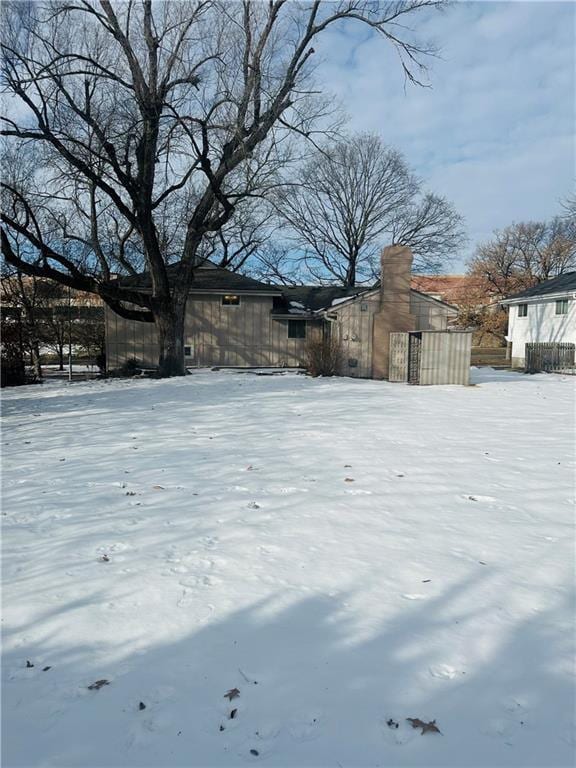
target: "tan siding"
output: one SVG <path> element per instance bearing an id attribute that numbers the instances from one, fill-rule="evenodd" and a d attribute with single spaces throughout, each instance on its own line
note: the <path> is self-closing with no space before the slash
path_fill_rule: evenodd
<path id="1" fill-rule="evenodd" d="M 410 298 L 410 312 L 415 315 L 417 320 L 416 330 L 447 330 L 449 319 L 454 319 L 457 315 L 457 311 L 436 302 L 431 298 L 412 292 Z"/>
<path id="2" fill-rule="evenodd" d="M 185 325 L 185 346 L 192 346 L 192 354 L 187 360 L 188 365 L 209 366 L 299 366 L 305 363 L 306 339 L 288 339 L 288 321 L 271 318 L 272 296 L 241 296 L 240 306 L 223 306 L 221 295 L 209 294 L 198 294 L 190 298 L 187 306 Z M 154 325 L 125 320 L 108 309 L 106 315 L 107 321 L 107 348 L 110 368 L 117 368 L 129 358 L 135 358 L 147 366 L 157 365 L 159 349 L 156 330 Z M 320 330 L 321 321 L 307 321 L 307 338 Z"/>
<path id="3" fill-rule="evenodd" d="M 342 348 L 342 356 L 341 375 L 362 378 L 370 378 L 372 371 L 372 333 L 373 317 L 379 306 L 379 294 L 375 293 L 344 304 L 340 307 L 337 305 L 330 310 L 338 316 L 333 328 L 339 335 Z M 356 366 L 351 366 L 350 361 L 356 361 Z M 362 310 L 363 305 L 367 306 L 366 310 Z"/>

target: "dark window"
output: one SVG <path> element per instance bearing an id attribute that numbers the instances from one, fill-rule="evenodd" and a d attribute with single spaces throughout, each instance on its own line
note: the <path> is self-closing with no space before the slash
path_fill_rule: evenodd
<path id="1" fill-rule="evenodd" d="M 185 346 L 184 349 L 184 354 L 186 357 L 190 357 L 191 355 L 191 346 Z"/>
<path id="2" fill-rule="evenodd" d="M 240 303 L 240 297 L 237 295 L 224 295 L 222 298 L 222 304 L 227 306 L 234 305 L 239 305 Z"/>
<path id="3" fill-rule="evenodd" d="M 528 304 L 519 304 L 518 307 L 518 317 L 526 317 L 528 313 Z"/>
<path id="4" fill-rule="evenodd" d="M 288 338 L 295 338 L 302 339 L 306 338 L 306 321 L 302 320 L 288 320 Z"/>
<path id="5" fill-rule="evenodd" d="M 555 313 L 556 315 L 560 315 L 567 314 L 568 310 L 568 300 L 566 299 L 564 300 L 557 300 L 556 303 L 556 308 Z"/>

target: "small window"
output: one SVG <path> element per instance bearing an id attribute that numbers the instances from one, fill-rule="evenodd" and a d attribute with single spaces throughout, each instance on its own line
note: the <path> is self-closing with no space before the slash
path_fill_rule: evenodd
<path id="1" fill-rule="evenodd" d="M 191 346 L 184 346 L 184 353 L 185 357 L 190 357 L 191 355 Z"/>
<path id="2" fill-rule="evenodd" d="M 518 317 L 526 317 L 528 313 L 528 304 L 524 303 L 525 304 L 519 304 L 518 307 Z"/>
<path id="3" fill-rule="evenodd" d="M 558 300 L 557 299 L 556 304 L 555 315 L 562 315 L 567 314 L 568 310 L 568 299 Z"/>
<path id="4" fill-rule="evenodd" d="M 222 304 L 228 306 L 236 306 L 240 304 L 240 297 L 237 295 L 224 295 L 222 298 Z"/>
<path id="5" fill-rule="evenodd" d="M 306 321 L 302 320 L 288 320 L 288 338 L 299 339 L 306 339 Z"/>

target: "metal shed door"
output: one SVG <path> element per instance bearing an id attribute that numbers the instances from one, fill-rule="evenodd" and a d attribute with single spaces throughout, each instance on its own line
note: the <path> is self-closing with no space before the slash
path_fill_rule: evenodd
<path id="1" fill-rule="evenodd" d="M 408 370 L 408 382 L 411 384 L 420 384 L 420 372 L 421 356 L 422 334 L 417 332 L 409 334 Z"/>
<path id="2" fill-rule="evenodd" d="M 390 336 L 389 378 L 390 382 L 408 382 L 408 377 L 409 334 L 405 332 L 392 332 Z"/>

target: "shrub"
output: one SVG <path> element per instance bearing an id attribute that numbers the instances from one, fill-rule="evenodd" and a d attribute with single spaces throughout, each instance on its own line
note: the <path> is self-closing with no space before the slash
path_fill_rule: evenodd
<path id="1" fill-rule="evenodd" d="M 118 368 L 111 372 L 110 376 L 122 378 L 135 376 L 140 374 L 142 370 L 140 361 L 135 358 L 129 358 Z"/>
<path id="2" fill-rule="evenodd" d="M 339 374 L 342 356 L 342 352 L 340 342 L 336 335 L 329 334 L 324 334 L 321 338 L 308 340 L 306 347 L 306 359 L 308 372 L 312 376 L 334 376 Z"/>

